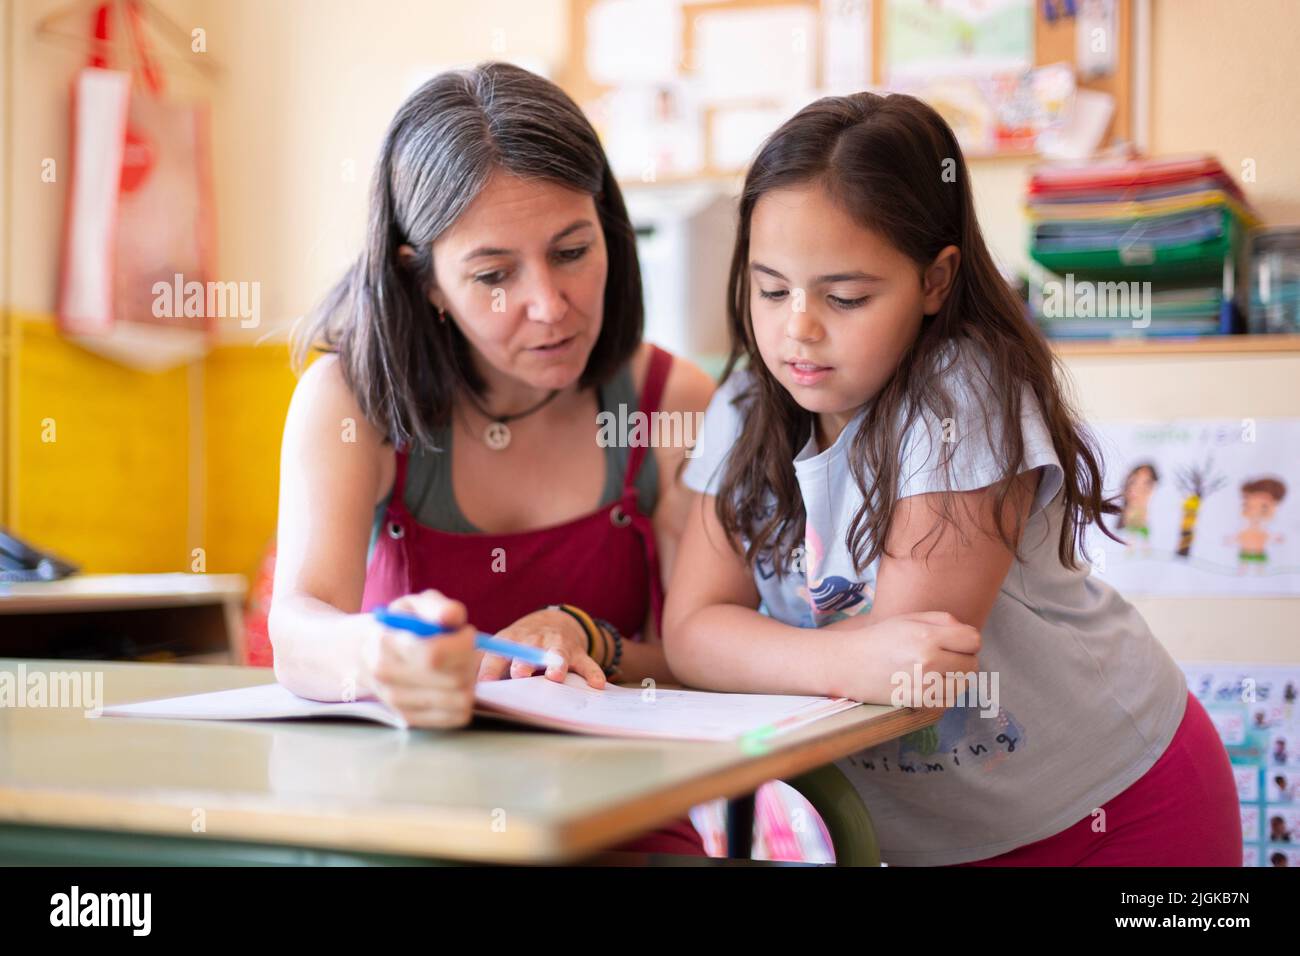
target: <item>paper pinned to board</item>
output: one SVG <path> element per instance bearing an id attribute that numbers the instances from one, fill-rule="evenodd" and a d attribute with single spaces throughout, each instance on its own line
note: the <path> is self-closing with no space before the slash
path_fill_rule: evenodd
<path id="1" fill-rule="evenodd" d="M 591 689 L 583 678 L 569 673 L 563 685 L 540 676 L 525 679 L 479 682 L 476 692 L 478 713 L 515 722 L 589 735 L 729 742 L 762 732 L 765 740 L 860 705 L 849 699 L 800 696 L 733 694 L 651 688 L 624 688 L 612 684 L 601 690 Z M 400 728 L 407 726 L 400 716 L 378 701 L 320 702 L 298 697 L 276 682 L 245 688 L 106 707 L 102 716 L 163 719 L 248 720 L 353 717 Z"/>
<path id="2" fill-rule="evenodd" d="M 823 65 L 823 93 L 841 95 L 855 93 L 870 88 L 873 75 L 872 0 L 822 0 L 821 8 Z"/>
<path id="3" fill-rule="evenodd" d="M 694 19 L 694 47 L 691 58 L 704 102 L 716 103 L 795 99 L 810 100 L 816 83 L 817 12 L 814 8 L 794 5 L 701 12 Z"/>
<path id="4" fill-rule="evenodd" d="M 586 68 L 595 83 L 611 86 L 626 84 L 654 84 L 674 81 L 681 57 L 682 15 L 677 3 L 667 4 L 659 0 L 602 0 L 591 8 L 587 15 Z"/>

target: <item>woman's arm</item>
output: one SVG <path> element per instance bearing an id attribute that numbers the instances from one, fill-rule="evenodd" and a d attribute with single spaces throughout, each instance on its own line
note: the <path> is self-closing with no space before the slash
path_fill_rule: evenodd
<path id="1" fill-rule="evenodd" d="M 979 645 L 979 633 L 943 613 L 920 613 L 875 620 L 866 627 L 846 632 L 805 629 L 784 624 L 756 611 L 760 601 L 751 572 L 717 520 L 714 496 L 696 495 L 683 537 L 665 615 L 665 647 L 669 664 L 679 680 L 693 686 L 737 692 L 846 696 L 869 702 L 889 703 L 894 673 L 910 673 L 917 662 L 925 669 L 971 671 Z"/>
<path id="2" fill-rule="evenodd" d="M 383 456 L 393 454 L 361 412 L 344 381 L 335 358 L 327 355 L 313 364 L 298 382 L 287 417 L 282 445 L 277 553 L 272 601 L 268 621 L 277 679 L 294 693 L 314 699 L 332 701 L 377 696 L 416 726 L 453 726 L 467 722 L 472 708 L 474 655 L 472 630 L 466 627 L 464 607 L 433 592 L 401 597 L 393 608 L 459 629 L 453 634 L 435 641 L 416 641 L 383 628 L 368 615 L 359 614 L 366 572 L 365 561 L 374 507 L 386 491 L 379 486 L 388 477 Z"/>
<path id="3" fill-rule="evenodd" d="M 274 648 L 277 679 L 295 693 L 317 699 L 338 700 L 361 671 L 360 648 L 367 634 L 375 629 L 358 613 L 365 580 L 365 558 L 380 476 L 381 437 L 363 414 L 345 384 L 336 357 L 324 355 L 307 369 L 296 387 L 286 419 L 282 441 L 276 563 L 269 629 Z"/>

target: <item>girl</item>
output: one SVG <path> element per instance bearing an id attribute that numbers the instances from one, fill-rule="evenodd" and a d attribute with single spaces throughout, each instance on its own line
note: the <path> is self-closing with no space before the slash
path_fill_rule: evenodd
<path id="1" fill-rule="evenodd" d="M 702 493 L 684 534 L 666 613 L 666 649 L 673 672 L 691 685 L 731 691 L 847 696 L 874 703 L 910 702 L 917 683 L 979 671 L 977 699 L 947 692 L 948 708 L 935 726 L 838 762 L 874 816 L 884 861 L 890 864 L 1241 864 L 1242 840 L 1236 794 L 1225 750 L 1176 665 L 1132 607 L 1077 560 L 1086 528 L 1114 510 L 1103 498 L 1098 455 L 1055 380 L 1052 354 L 995 268 L 976 222 L 967 170 L 952 132 L 932 109 L 912 97 L 865 94 L 819 100 L 788 121 L 763 146 L 745 181 L 727 305 L 734 345 L 727 376 L 711 403 L 686 483 Z"/>

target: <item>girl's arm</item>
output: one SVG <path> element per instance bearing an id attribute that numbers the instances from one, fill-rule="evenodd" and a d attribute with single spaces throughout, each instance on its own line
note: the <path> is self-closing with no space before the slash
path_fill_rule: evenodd
<path id="1" fill-rule="evenodd" d="M 760 600 L 751 572 L 717 520 L 713 495 L 697 495 L 683 536 L 665 613 L 665 647 L 669 663 L 678 679 L 692 686 L 736 692 L 845 696 L 869 702 L 889 703 L 894 673 L 910 673 L 917 662 L 924 668 L 967 672 L 975 668 L 980 634 L 946 614 L 924 613 L 886 618 L 875 614 L 870 625 L 850 631 L 811 630 L 787 625 L 756 611 Z"/>
<path id="2" fill-rule="evenodd" d="M 997 485 L 973 491 L 952 493 L 951 509 L 957 526 L 945 525 L 937 535 L 929 534 L 943 505 L 943 494 L 924 494 L 901 499 L 896 508 L 885 555 L 881 557 L 871 617 L 904 614 L 922 609 L 946 611 L 969 626 L 982 629 L 1015 557 L 998 536 L 995 522 Z M 1041 469 L 1030 470 L 1008 480 L 1012 489 L 1003 512 L 1004 525 L 1010 529 L 1023 528 L 1035 495 Z"/>
<path id="3" fill-rule="evenodd" d="M 652 519 L 662 582 L 666 591 L 672 582 L 672 575 L 695 496 L 681 479 L 698 431 L 696 425 L 703 415 L 716 389 L 715 381 L 695 364 L 676 355 L 660 402 L 662 410 L 681 415 L 682 429 L 674 436 L 683 439 L 680 445 L 652 448 L 659 471 L 659 500 Z M 674 682 L 678 680 L 669 667 L 661 636 L 656 629 L 653 611 L 647 615 L 641 643 L 626 642 L 618 680 L 636 683 L 647 677 L 659 682 Z"/>
<path id="4" fill-rule="evenodd" d="M 912 613 L 922 608 L 944 610 L 963 622 L 982 629 L 1014 557 L 1001 542 L 992 523 L 995 487 L 954 494 L 955 513 L 961 517 L 957 530 L 948 525 L 941 537 L 926 539 L 944 496 L 936 494 L 912 496 L 899 501 L 891 532 L 889 554 L 882 556 L 877 579 L 876 598 L 870 611 L 823 626 L 823 630 L 848 631 L 860 629 L 888 615 Z M 1006 512 L 1009 528 L 1026 516 L 1038 482 L 1036 471 L 1018 475 Z M 926 552 L 937 541 L 933 555 Z"/>

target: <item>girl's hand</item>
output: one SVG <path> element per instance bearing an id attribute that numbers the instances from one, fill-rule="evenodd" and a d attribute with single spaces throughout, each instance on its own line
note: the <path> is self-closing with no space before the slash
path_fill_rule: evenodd
<path id="1" fill-rule="evenodd" d="M 373 632 L 362 642 L 361 682 L 375 697 L 403 716 L 412 727 L 459 727 L 468 723 L 473 711 L 476 653 L 474 648 L 475 630 L 467 625 L 465 606 L 431 590 L 398 598 L 389 605 L 392 611 L 430 621 L 456 630 L 443 636 L 423 639 L 404 631 L 388 628 L 375 621 Z"/>
<path id="2" fill-rule="evenodd" d="M 948 612 L 916 612 L 894 616 L 855 631 L 841 632 L 835 639 L 842 642 L 845 680 L 839 687 L 842 696 L 869 703 L 891 703 L 895 687 L 900 685 L 894 675 L 903 675 L 903 689 L 910 688 L 915 679 L 915 668 L 919 663 L 923 680 L 931 674 L 967 673 L 977 671 L 981 636 L 975 628 L 963 624 Z M 924 688 L 914 688 L 919 694 Z"/>
<path id="3" fill-rule="evenodd" d="M 606 685 L 606 678 L 600 665 L 587 654 L 587 635 L 581 625 L 565 612 L 559 610 L 543 609 L 525 616 L 497 633 L 496 637 L 553 651 L 563 658 L 563 664 L 547 668 L 544 676 L 556 682 L 563 682 L 569 669 L 585 678 L 591 687 L 601 689 Z M 517 679 L 533 676 L 537 669 L 528 663 L 491 654 L 483 655 L 478 671 L 478 680 L 499 680 L 506 676 Z"/>

